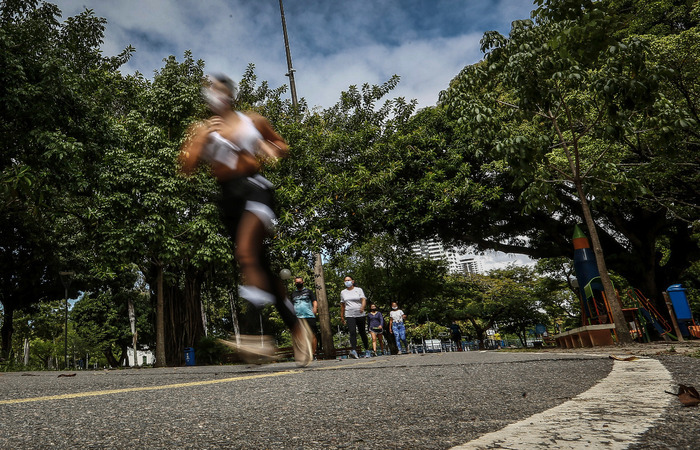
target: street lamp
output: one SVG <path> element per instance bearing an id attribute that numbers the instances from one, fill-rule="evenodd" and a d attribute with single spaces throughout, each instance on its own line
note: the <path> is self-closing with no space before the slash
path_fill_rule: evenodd
<path id="1" fill-rule="evenodd" d="M 66 369 L 68 366 L 67 342 L 68 336 L 68 290 L 70 286 L 73 277 L 75 273 L 71 271 L 60 271 L 59 274 L 63 285 L 65 290 L 65 294 L 64 298 L 65 302 L 65 331 L 64 354 L 64 363 Z"/>

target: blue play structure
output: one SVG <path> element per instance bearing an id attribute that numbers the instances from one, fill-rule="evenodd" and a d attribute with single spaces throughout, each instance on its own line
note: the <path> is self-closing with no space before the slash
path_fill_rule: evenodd
<path id="1" fill-rule="evenodd" d="M 655 331 L 663 340 L 678 339 L 673 333 L 675 332 L 669 320 L 655 308 L 653 303 L 648 300 L 638 289 L 630 289 L 627 293 L 627 297 L 632 301 L 635 307 L 629 310 L 634 312 L 635 321 L 640 325 L 638 337 L 643 338 L 646 342 L 650 342 L 649 330 Z M 674 284 L 668 288 L 664 294 L 668 294 L 681 336 L 686 337 L 694 336 L 700 338 L 699 334 L 700 327 L 695 325 L 687 298 L 685 294 L 685 289 L 679 284 Z"/>
<path id="2" fill-rule="evenodd" d="M 680 331 L 682 336 L 689 337 L 691 334 L 689 327 L 695 325 L 690 307 L 685 292 L 687 291 L 679 284 L 675 284 L 668 287 L 666 291 L 668 294 L 672 304 L 676 317 Z"/>

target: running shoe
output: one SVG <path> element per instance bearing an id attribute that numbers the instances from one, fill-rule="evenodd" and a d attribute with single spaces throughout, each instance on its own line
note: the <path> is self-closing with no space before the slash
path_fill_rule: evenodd
<path id="1" fill-rule="evenodd" d="M 313 340 L 313 333 L 308 324 L 305 320 L 298 320 L 294 330 L 293 330 L 292 335 L 294 355 L 297 366 L 301 367 L 305 367 L 309 365 L 313 359 L 313 355 L 314 353 L 312 344 Z"/>
<path id="2" fill-rule="evenodd" d="M 358 352 L 357 354 L 356 350 L 351 350 L 349 354 L 352 358 L 357 359 L 359 359 Z"/>
<path id="3" fill-rule="evenodd" d="M 216 339 L 219 343 L 235 350 L 243 361 L 250 363 L 260 363 L 276 361 L 279 357 L 276 354 L 277 349 L 271 336 L 269 336 L 241 335 L 238 343 L 234 340 Z"/>

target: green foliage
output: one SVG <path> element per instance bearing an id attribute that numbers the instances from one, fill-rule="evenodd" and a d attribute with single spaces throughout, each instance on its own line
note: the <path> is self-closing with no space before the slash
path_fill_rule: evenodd
<path id="1" fill-rule="evenodd" d="M 12 317 L 15 311 L 42 300 L 61 297 L 58 271 L 81 266 L 83 235 L 79 232 L 84 210 L 90 196 L 100 147 L 113 140 L 109 127 L 111 119 L 99 105 L 103 85 L 108 85 L 110 76 L 128 58 L 129 49 L 116 58 L 102 58 L 99 46 L 103 38 L 104 20 L 97 18 L 89 11 L 59 24 L 59 9 L 54 5 L 33 0 L 26 2 L 10 1 L 0 4 L 0 64 L 3 68 L 0 77 L 0 140 L 3 144 L 0 160 L 0 226 L 4 231 L 0 236 L 0 288 L 5 320 L 2 331 L 2 353 L 7 353 L 10 346 Z"/>
<path id="2" fill-rule="evenodd" d="M 571 254 L 569 237 L 574 223 L 583 220 L 582 210 L 574 199 L 589 201 L 611 267 L 653 297 L 700 256 L 697 245 L 690 236 L 688 221 L 697 220 L 697 194 L 690 186 L 697 185 L 698 168 L 697 103 L 697 38 L 697 23 L 684 2 L 653 2 L 657 11 L 665 11 L 654 18 L 670 25 L 676 17 L 685 17 L 677 29 L 667 36 L 636 35 L 635 17 L 651 20 L 643 1 L 539 1 L 532 20 L 515 21 L 507 38 L 495 32 L 486 33 L 482 41 L 485 61 L 465 68 L 440 99 L 468 139 L 468 151 L 476 156 L 490 156 L 489 170 L 502 182 L 504 204 L 489 208 L 489 220 L 498 227 L 479 225 L 471 228 L 482 246 L 498 248 L 497 241 L 512 251 L 519 249 L 532 255 L 553 257 Z M 656 239 L 666 239 L 672 248 L 663 268 L 656 264 Z M 684 3 L 682 12 L 672 11 L 676 3 Z M 512 210 L 524 213 L 517 220 Z"/>
<path id="3" fill-rule="evenodd" d="M 680 280 L 695 294 L 700 251 L 697 246 L 698 186 L 699 39 L 697 2 L 629 0 L 539 0 L 532 20 L 516 21 L 508 37 L 489 31 L 481 42 L 487 59 L 463 70 L 441 97 L 441 105 L 415 112 L 415 101 L 389 97 L 399 80 L 396 75 L 380 85 L 351 86 L 332 108 L 309 110 L 303 99 L 297 110 L 282 96 L 286 89 L 259 82 L 251 64 L 241 77 L 239 107 L 265 114 L 290 144 L 291 157 L 263 171 L 278 187 L 279 225 L 271 245 L 275 271 L 288 266 L 311 282 L 314 251 L 329 256 L 326 274 L 333 329 L 339 325 L 337 300 L 344 274 L 352 273 L 369 298 L 385 310 L 396 299 L 414 323 L 464 320 L 478 337 L 494 324 L 521 335 L 546 312 L 557 324 L 577 322 L 578 303 L 566 280 L 571 268 L 562 259 L 540 263 L 536 272 L 502 271 L 486 277 L 447 277 L 443 265 L 416 259 L 408 249 L 409 242 L 438 235 L 446 242 L 547 257 L 571 256 L 571 226 L 581 220 L 578 185 L 590 203 L 611 267 L 624 278 L 614 280 L 618 288 L 628 282 L 651 295 Z M 134 49 L 106 58 L 100 50 L 106 22 L 89 11 L 61 22 L 56 6 L 34 0 L 0 4 L 0 136 L 5 146 L 0 156 L 0 228 L 7 230 L 0 237 L 0 300 L 3 304 L 2 350 L 9 353 L 12 322 L 19 334 L 40 340 L 39 348 L 57 339 L 58 323 L 51 325 L 48 301 L 63 297 L 57 271 L 71 269 L 79 274 L 71 288 L 89 292 L 75 312 L 76 329 L 68 340 L 77 347 L 103 344 L 109 353 L 131 344 L 125 306 L 129 295 L 137 300 L 139 342 L 154 345 L 152 300 L 133 290 L 154 294 L 157 269 L 165 270 L 166 312 L 184 327 L 169 329 L 166 344 L 173 363 L 202 336 L 201 305 L 207 310 L 210 337 L 231 333 L 231 301 L 256 330 L 258 314 L 235 297 L 238 276 L 232 260 L 232 245 L 221 225 L 216 205 L 217 185 L 204 169 L 186 179 L 177 175 L 176 156 L 188 125 L 207 114 L 199 95 L 205 63 L 186 51 L 181 61 L 169 55 L 151 80 L 118 72 Z M 265 311 L 264 327 L 284 342 L 289 337 L 277 313 Z M 30 330 L 26 315 L 38 314 Z M 202 354 L 217 353 L 204 343 Z"/>
<path id="4" fill-rule="evenodd" d="M 446 268 L 442 263 L 423 259 L 415 255 L 410 249 L 403 246 L 392 235 L 381 235 L 370 238 L 366 242 L 353 245 L 345 252 L 335 257 L 330 263 L 330 267 L 339 277 L 327 280 L 337 293 L 342 290 L 344 277 L 350 274 L 356 281 L 357 285 L 362 287 L 369 302 L 373 302 L 382 310 L 387 311 L 395 300 L 406 313 L 418 307 L 428 298 L 433 296 L 441 289 L 442 280 L 446 273 Z"/>

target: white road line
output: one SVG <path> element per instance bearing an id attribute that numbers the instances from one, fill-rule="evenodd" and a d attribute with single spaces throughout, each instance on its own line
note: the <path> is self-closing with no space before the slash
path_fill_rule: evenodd
<path id="1" fill-rule="evenodd" d="M 469 442 L 452 448 L 455 450 L 478 449 L 576 449 L 587 448 L 624 449 L 633 443 L 660 418 L 673 397 L 663 392 L 671 388 L 672 376 L 659 361 L 652 359 L 639 359 L 634 361 L 615 361 L 612 369 L 608 376 L 590 389 L 567 402 Z"/>

